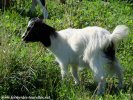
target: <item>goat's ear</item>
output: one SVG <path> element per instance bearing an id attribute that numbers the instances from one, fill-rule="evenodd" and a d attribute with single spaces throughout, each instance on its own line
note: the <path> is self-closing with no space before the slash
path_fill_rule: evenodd
<path id="1" fill-rule="evenodd" d="M 29 21 L 32 22 L 43 22 L 43 19 L 41 19 L 37 17 L 33 18 L 30 18 Z"/>
<path id="2" fill-rule="evenodd" d="M 43 22 L 43 18 L 37 17 L 37 21 Z"/>
<path id="3" fill-rule="evenodd" d="M 42 17 L 38 17 L 42 22 L 44 18 Z"/>
<path id="4" fill-rule="evenodd" d="M 43 19 L 41 19 L 37 17 L 37 20 L 36 18 L 35 23 L 38 23 L 39 24 L 43 23 Z"/>

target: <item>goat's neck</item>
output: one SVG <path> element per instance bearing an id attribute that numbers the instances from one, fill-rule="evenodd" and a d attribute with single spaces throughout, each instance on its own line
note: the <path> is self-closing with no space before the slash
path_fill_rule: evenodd
<path id="1" fill-rule="evenodd" d="M 51 42 L 51 45 L 48 49 L 52 51 L 53 52 L 54 52 L 62 45 L 59 45 L 63 42 L 62 41 L 60 37 L 60 36 L 55 37 L 51 36 L 50 38 Z"/>

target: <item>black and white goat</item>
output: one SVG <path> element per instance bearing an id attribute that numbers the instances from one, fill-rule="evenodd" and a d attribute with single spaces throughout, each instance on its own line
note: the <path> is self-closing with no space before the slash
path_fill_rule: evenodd
<path id="1" fill-rule="evenodd" d="M 44 18 L 48 18 L 48 13 L 45 6 L 45 0 L 32 0 L 32 5 L 30 10 L 32 13 L 35 12 L 35 7 L 37 4 L 38 3 L 42 9 L 43 15 Z"/>
<path id="2" fill-rule="evenodd" d="M 37 18 L 34 18 L 29 21 L 27 31 L 22 35 L 23 41 L 30 42 L 40 42 L 52 52 L 55 56 L 60 66 L 61 70 L 62 79 L 64 78 L 67 73 L 68 69 L 68 65 L 70 64 L 72 69 L 72 74 L 74 78 L 76 84 L 80 83 L 77 72 L 79 66 L 80 67 L 86 67 L 91 69 L 97 82 L 98 82 L 98 87 L 97 94 L 101 94 L 104 93 L 106 82 L 106 76 L 110 74 L 110 72 L 117 75 L 119 80 L 119 87 L 122 87 L 123 80 L 123 76 L 120 63 L 119 62 L 116 57 L 115 52 L 119 42 L 128 35 L 128 27 L 127 27 L 123 25 L 118 25 L 115 29 L 112 34 L 110 32 L 103 28 L 95 26 L 93 27 L 90 26 L 82 29 L 73 29 L 71 28 L 59 31 L 58 31 L 42 22 L 43 21 Z"/>

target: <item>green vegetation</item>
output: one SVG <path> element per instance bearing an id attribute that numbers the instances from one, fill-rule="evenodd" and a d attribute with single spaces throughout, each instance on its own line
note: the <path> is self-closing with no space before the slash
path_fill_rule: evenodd
<path id="1" fill-rule="evenodd" d="M 83 0 L 80 2 L 74 2 L 75 0 L 67 0 L 67 4 L 60 4 L 55 0 L 47 0 L 47 7 L 49 14 L 49 19 L 45 20 L 45 22 L 54 27 L 58 30 L 64 29 L 69 27 L 80 28 L 88 26 L 100 26 L 105 28 L 111 31 L 119 24 L 123 24 L 127 25 L 130 29 L 130 33 L 127 39 L 121 42 L 118 49 L 117 54 L 123 67 L 124 73 L 124 85 L 122 89 L 118 92 L 116 88 L 117 84 L 117 79 L 115 78 L 108 79 L 108 84 L 106 90 L 105 96 L 95 96 L 94 93 L 96 86 L 93 79 L 92 72 L 88 70 L 84 70 L 79 73 L 81 81 L 81 86 L 74 86 L 72 75 L 70 73 L 68 74 L 69 78 L 63 81 L 61 79 L 60 70 L 57 63 L 56 65 L 53 55 L 44 47 L 38 43 L 34 43 L 26 44 L 21 41 L 21 36 L 25 30 L 28 22 L 29 17 L 27 17 L 28 13 L 27 13 L 30 7 L 30 2 L 23 0 L 21 3 L 17 2 L 17 6 L 15 5 L 5 10 L 4 11 L 0 10 L 0 96 L 35 96 L 50 97 L 51 99 L 68 100 L 85 100 L 98 99 L 103 100 L 101 99 L 114 100 L 112 99 L 119 100 L 129 100 L 133 99 L 133 4 L 126 2 L 118 0 L 109 0 L 109 2 L 104 2 L 100 0 Z M 36 16 L 42 15 L 39 9 L 41 8 L 37 7 L 37 12 Z"/>

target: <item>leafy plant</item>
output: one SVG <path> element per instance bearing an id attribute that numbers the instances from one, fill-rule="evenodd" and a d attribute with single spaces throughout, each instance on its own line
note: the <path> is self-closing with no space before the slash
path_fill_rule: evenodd
<path id="1" fill-rule="evenodd" d="M 127 2 L 123 0 L 115 1 L 117 0 L 111 0 L 106 2 L 99 0 L 83 0 L 79 2 L 76 0 L 67 0 L 66 4 L 60 4 L 55 0 L 47 0 L 47 9 L 49 13 L 49 19 L 44 20 L 46 23 L 54 27 L 58 30 L 64 29 L 69 27 L 78 28 L 82 28 L 88 26 L 100 26 L 106 28 L 112 32 L 116 25 L 120 24 L 124 24 L 128 26 L 131 34 L 128 37 L 128 38 L 121 42 L 119 47 L 117 51 L 118 59 L 119 57 L 124 70 L 124 85 L 122 89 L 118 93 L 116 87 L 117 81 L 115 78 L 107 79 L 109 82 L 107 85 L 105 96 L 101 97 L 94 95 L 95 90 L 96 86 L 94 83 L 93 78 L 91 71 L 84 70 L 79 72 L 79 75 L 81 79 L 81 86 L 74 86 L 73 79 L 70 73 L 68 78 L 62 82 L 60 74 L 60 69 L 56 63 L 55 64 L 54 58 L 50 52 L 44 47 L 38 43 L 30 44 L 26 44 L 21 41 L 21 36 L 24 32 L 26 28 L 30 15 L 27 14 L 30 8 L 31 1 L 26 1 L 22 0 L 21 3 L 17 1 L 15 6 L 15 4 L 8 9 L 4 11 L 0 10 L 0 73 L 0 96 L 8 95 L 11 96 L 41 96 L 45 97 L 49 96 L 53 99 L 66 99 L 75 100 L 79 99 L 83 100 L 90 99 L 108 99 L 112 100 L 115 99 L 119 99 L 123 100 L 132 99 L 133 95 L 133 44 L 133 14 L 132 3 Z M 37 8 L 37 14 L 34 16 L 39 16 L 42 14 L 38 6 Z"/>

